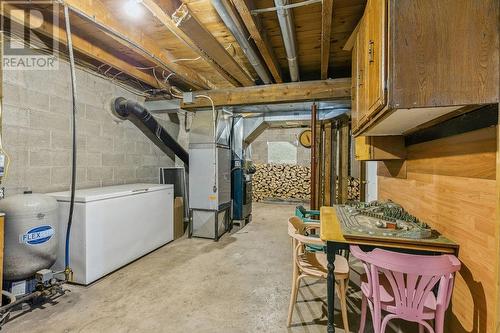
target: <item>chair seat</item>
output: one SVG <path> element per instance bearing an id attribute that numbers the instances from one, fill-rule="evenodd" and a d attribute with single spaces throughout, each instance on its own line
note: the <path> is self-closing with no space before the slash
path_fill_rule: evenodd
<path id="1" fill-rule="evenodd" d="M 307 274 L 326 278 L 328 273 L 327 266 L 327 258 L 325 253 L 321 252 L 306 252 L 299 256 L 299 268 Z M 342 275 L 347 275 L 349 272 L 349 266 L 346 258 L 342 256 L 336 254 L 335 265 L 335 273 L 342 276 L 338 278 L 346 278 Z"/>
<path id="2" fill-rule="evenodd" d="M 379 288 L 381 304 L 381 309 L 391 313 L 396 313 L 395 301 L 390 283 L 385 274 L 379 274 Z M 428 295 L 424 305 L 424 319 L 429 320 L 434 318 L 437 305 L 437 300 L 434 293 L 430 292 Z M 367 280 L 367 275 L 365 273 L 361 275 L 361 290 L 366 297 L 369 293 L 369 288 Z"/>

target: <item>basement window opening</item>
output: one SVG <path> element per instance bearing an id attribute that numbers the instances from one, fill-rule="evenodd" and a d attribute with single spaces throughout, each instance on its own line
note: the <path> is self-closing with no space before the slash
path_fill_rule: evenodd
<path id="1" fill-rule="evenodd" d="M 268 142 L 268 163 L 273 164 L 297 164 L 297 148 L 293 143 L 282 141 L 277 142 Z"/>

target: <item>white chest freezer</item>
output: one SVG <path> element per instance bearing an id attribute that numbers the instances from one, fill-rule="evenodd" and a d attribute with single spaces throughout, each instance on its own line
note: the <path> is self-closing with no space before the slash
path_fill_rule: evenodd
<path id="1" fill-rule="evenodd" d="M 173 185 L 143 184 L 130 184 L 97 188 L 76 190 L 74 211 L 70 242 L 70 265 L 74 273 L 72 282 L 87 285 L 113 271 L 173 240 Z M 57 232 L 59 239 L 58 257 L 54 269 L 60 270 L 64 269 L 65 238 L 69 211 L 70 192 L 48 193 L 59 202 L 59 220 L 60 226 Z"/>

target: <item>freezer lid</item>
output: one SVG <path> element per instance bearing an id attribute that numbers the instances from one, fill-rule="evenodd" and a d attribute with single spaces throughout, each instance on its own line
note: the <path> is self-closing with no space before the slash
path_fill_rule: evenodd
<path id="1" fill-rule="evenodd" d="M 130 184 L 84 189 L 75 190 L 75 202 L 79 202 L 82 203 L 108 199 L 144 193 L 169 189 L 173 189 L 173 184 L 154 184 L 141 183 L 137 184 Z M 46 194 L 53 197 L 58 201 L 70 201 L 71 192 L 69 191 L 48 193 Z"/>

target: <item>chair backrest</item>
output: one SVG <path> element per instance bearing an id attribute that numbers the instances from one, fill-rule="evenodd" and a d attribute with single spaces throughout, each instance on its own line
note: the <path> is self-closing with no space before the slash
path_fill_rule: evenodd
<path id="1" fill-rule="evenodd" d="M 305 217 L 307 213 L 307 210 L 301 205 L 297 206 L 296 207 L 296 215 L 300 217 Z"/>
<path id="2" fill-rule="evenodd" d="M 374 303 L 380 303 L 379 273 L 383 273 L 391 285 L 395 311 L 401 318 L 408 320 L 417 320 L 422 318 L 426 301 L 430 293 L 439 282 L 439 288 L 437 299 L 438 305 L 447 308 L 451 297 L 453 286 L 454 273 L 460 269 L 461 263 L 455 256 L 449 255 L 430 256 L 406 254 L 377 249 L 367 253 L 363 251 L 357 246 L 351 246 L 351 253 L 363 262 L 369 276 L 369 287 Z M 379 304 L 373 304 L 378 308 Z"/>
<path id="3" fill-rule="evenodd" d="M 302 221 L 299 217 L 293 216 L 288 219 L 288 233 L 291 238 L 296 242 L 300 243 L 304 245 L 308 245 L 325 246 L 324 242 L 320 239 L 315 237 L 306 236 L 307 224 Z"/>
<path id="4" fill-rule="evenodd" d="M 288 219 L 289 225 L 288 223 L 289 235 L 291 231 L 294 234 L 304 235 L 306 226 L 302 219 L 296 216 L 293 216 Z M 290 235 L 290 236 L 294 237 L 291 235 Z"/>

